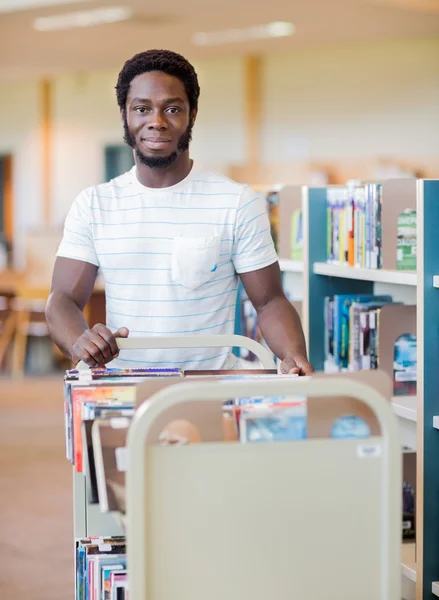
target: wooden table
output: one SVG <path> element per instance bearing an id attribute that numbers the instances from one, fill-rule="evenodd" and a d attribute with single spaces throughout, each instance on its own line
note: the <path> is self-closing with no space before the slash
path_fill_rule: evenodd
<path id="1" fill-rule="evenodd" d="M 103 279 L 98 276 L 90 301 L 90 324 L 101 323 L 105 323 L 106 316 L 105 301 L 105 291 Z M 0 296 L 4 296 L 11 298 L 17 295 L 21 285 L 26 279 L 26 272 L 21 272 L 11 269 L 4 271 L 0 271 Z M 50 290 L 50 281 L 46 281 L 42 282 L 40 280 L 33 282 L 35 286 L 41 288 L 46 287 Z"/>

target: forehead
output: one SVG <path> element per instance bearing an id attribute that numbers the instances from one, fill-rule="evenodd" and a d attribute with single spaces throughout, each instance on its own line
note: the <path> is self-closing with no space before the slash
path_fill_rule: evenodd
<path id="1" fill-rule="evenodd" d="M 173 97 L 178 97 L 188 101 L 188 98 L 183 84 L 180 79 L 171 75 L 158 71 L 149 71 L 141 74 L 135 77 L 131 82 L 127 100 L 129 102 L 131 98 L 138 97 L 148 99 L 152 101 L 158 101 Z"/>

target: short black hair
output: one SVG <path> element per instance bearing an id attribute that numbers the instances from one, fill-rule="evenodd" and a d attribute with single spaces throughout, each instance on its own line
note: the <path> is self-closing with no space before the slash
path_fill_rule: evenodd
<path id="1" fill-rule="evenodd" d="M 146 72 L 153 71 L 159 71 L 178 78 L 183 84 L 188 97 L 191 110 L 197 109 L 200 90 L 197 75 L 193 66 L 180 54 L 167 50 L 155 50 L 153 49 L 139 53 L 127 60 L 119 74 L 116 86 L 116 93 L 118 105 L 122 110 L 126 110 L 126 102 L 132 80 L 137 76 Z"/>

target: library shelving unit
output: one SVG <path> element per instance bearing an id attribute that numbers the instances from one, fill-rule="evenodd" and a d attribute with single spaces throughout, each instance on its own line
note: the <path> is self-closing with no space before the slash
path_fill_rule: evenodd
<path id="1" fill-rule="evenodd" d="M 287 380 L 192 382 L 176 383 L 153 396 L 137 410 L 128 433 L 127 506 L 127 540 L 129 593 L 132 600 L 179 597 L 183 600 L 230 599 L 252 598 L 256 600 L 330 597 L 385 600 L 400 599 L 400 496 L 401 472 L 400 447 L 397 421 L 384 397 L 371 386 L 342 375 L 329 375 Z M 183 418 L 197 404 L 255 395 L 260 396 L 307 396 L 309 439 L 303 441 L 250 444 L 215 442 L 166 447 L 156 445 L 157 425 Z M 311 434 L 311 427 L 325 425 L 330 430 L 329 400 L 358 399 L 377 426 L 368 440 L 351 439 L 337 440 Z"/>
<path id="2" fill-rule="evenodd" d="M 304 250 L 302 318 L 310 359 L 316 370 L 323 370 L 324 363 L 324 297 L 336 294 L 391 294 L 395 301 L 412 306 L 412 312 L 400 313 L 400 321 L 414 333 L 417 337 L 417 396 L 395 396 L 390 399 L 393 410 L 399 419 L 401 443 L 416 451 L 416 544 L 402 544 L 401 572 L 404 578 L 416 583 L 416 600 L 430 600 L 439 595 L 439 475 L 437 464 L 439 454 L 439 403 L 435 398 L 439 390 L 439 369 L 436 364 L 439 354 L 439 290 L 439 261 L 438 257 L 439 222 L 439 180 L 402 179 L 385 181 L 383 185 L 382 247 L 383 269 L 369 269 L 343 266 L 327 263 L 327 188 L 302 187 L 302 201 L 304 236 Z M 405 208 L 417 209 L 417 271 L 401 271 L 396 269 L 397 216 Z M 392 376 L 393 354 L 385 357 L 386 369 Z M 392 338 L 382 342 L 394 345 Z M 395 334 L 387 329 L 387 338 Z"/>

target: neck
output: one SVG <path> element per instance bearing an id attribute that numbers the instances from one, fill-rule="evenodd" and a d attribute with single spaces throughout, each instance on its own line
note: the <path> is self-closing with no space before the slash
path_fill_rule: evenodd
<path id="1" fill-rule="evenodd" d="M 186 151 L 179 155 L 177 159 L 170 167 L 162 169 L 158 168 L 152 168 L 145 165 L 139 161 L 135 154 L 135 160 L 137 177 L 141 184 L 147 187 L 154 188 L 163 188 L 172 186 L 180 182 L 190 173 L 193 163 L 192 159 L 190 159 L 188 151 Z"/>

